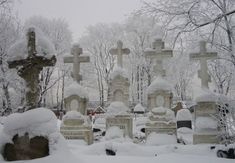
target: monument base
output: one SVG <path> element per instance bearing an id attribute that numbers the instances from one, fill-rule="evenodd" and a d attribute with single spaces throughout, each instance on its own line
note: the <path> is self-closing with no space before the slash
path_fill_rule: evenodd
<path id="1" fill-rule="evenodd" d="M 60 131 L 63 136 L 67 139 L 82 139 L 86 141 L 88 145 L 93 144 L 93 134 L 92 129 L 91 127 L 77 126 L 61 126 Z"/>
<path id="2" fill-rule="evenodd" d="M 193 144 L 218 144 L 219 142 L 219 140 L 217 134 L 203 134 L 197 133 L 193 135 Z"/>

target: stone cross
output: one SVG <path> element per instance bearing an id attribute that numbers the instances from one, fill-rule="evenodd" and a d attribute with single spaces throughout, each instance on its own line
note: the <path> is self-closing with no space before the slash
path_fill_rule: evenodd
<path id="1" fill-rule="evenodd" d="M 65 57 L 64 59 L 64 63 L 73 63 L 73 70 L 72 75 L 73 79 L 79 83 L 82 79 L 82 76 L 78 73 L 80 73 L 80 63 L 85 62 L 89 62 L 90 60 L 89 56 L 80 56 L 83 52 L 82 48 L 77 44 L 76 44 L 72 46 L 71 54 L 74 56 Z"/>
<path id="2" fill-rule="evenodd" d="M 117 64 L 119 67 L 123 67 L 123 59 L 122 61 L 123 54 L 127 54 L 127 56 L 130 52 L 131 51 L 127 48 L 123 48 L 122 49 L 123 45 L 122 41 L 119 40 L 117 43 L 117 48 L 113 48 L 109 50 L 111 51 L 108 51 L 113 55 L 117 55 Z"/>
<path id="3" fill-rule="evenodd" d="M 8 61 L 8 65 L 10 69 L 14 68 L 17 69 L 17 72 L 20 77 L 23 78 L 26 84 L 26 110 L 34 109 L 38 106 L 39 96 L 39 75 L 43 68 L 43 67 L 50 66 L 54 66 L 56 62 L 56 58 L 54 55 L 50 58 L 42 56 L 37 55 L 36 46 L 36 35 L 34 29 L 35 28 L 29 28 L 27 35 L 28 42 L 27 43 L 28 54 L 27 58 L 20 60 Z"/>
<path id="4" fill-rule="evenodd" d="M 152 44 L 152 49 L 147 50 L 144 52 L 146 57 L 148 57 L 152 59 L 155 59 L 156 63 L 154 67 L 154 72 L 155 72 L 157 76 L 162 76 L 163 78 L 166 74 L 165 70 L 163 68 L 162 61 L 167 58 L 173 57 L 173 53 L 172 50 L 167 50 L 163 48 L 165 48 L 164 46 L 164 42 L 160 39 L 155 39 L 155 40 Z"/>
<path id="5" fill-rule="evenodd" d="M 204 88 L 209 88 L 208 83 L 209 82 L 211 82 L 211 78 L 209 74 L 208 73 L 207 60 L 212 59 L 218 58 L 217 57 L 217 53 L 215 52 L 207 52 L 206 47 L 206 42 L 204 41 L 200 41 L 200 52 L 198 53 L 191 53 L 190 55 L 190 59 L 193 60 L 199 60 L 200 64 L 200 70 L 198 70 L 198 76 L 201 80 L 201 87 Z"/>

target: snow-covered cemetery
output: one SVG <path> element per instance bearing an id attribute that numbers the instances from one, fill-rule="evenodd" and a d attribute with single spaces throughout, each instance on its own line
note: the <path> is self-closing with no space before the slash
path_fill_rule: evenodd
<path id="1" fill-rule="evenodd" d="M 235 0 L 79 0 L 0 0 L 0 163 L 14 162 L 21 163 L 133 163 L 189 163 L 233 163 L 235 158 Z"/>

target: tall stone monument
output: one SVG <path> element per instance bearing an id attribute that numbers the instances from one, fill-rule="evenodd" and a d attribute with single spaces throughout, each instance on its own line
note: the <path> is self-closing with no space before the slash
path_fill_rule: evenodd
<path id="1" fill-rule="evenodd" d="M 81 56 L 82 52 L 83 54 L 82 49 L 79 45 L 75 44 L 72 48 L 71 53 L 73 56 L 69 56 L 64 58 L 64 63 L 73 63 L 73 70 L 71 74 L 72 78 L 73 76 L 74 81 L 65 91 L 65 97 L 64 101 L 65 103 L 65 107 L 67 111 L 76 110 L 84 115 L 88 114 L 86 108 L 87 110 L 88 97 L 85 89 L 79 84 L 82 79 L 82 76 L 78 73 L 80 73 L 80 63 L 85 63 L 90 61 L 90 60 L 89 56 Z"/>
<path id="2" fill-rule="evenodd" d="M 126 55 L 130 53 L 130 50 L 127 48 L 123 48 L 123 43 L 120 41 L 118 41 L 117 44 L 117 48 L 110 49 L 110 53 L 113 55 L 117 55 L 117 66 L 114 66 L 114 68 L 111 74 L 110 75 L 109 87 L 108 102 L 109 104 L 114 101 L 119 101 L 123 102 L 126 106 L 129 106 L 129 87 L 130 85 L 127 72 L 126 71 L 123 67 L 123 55 L 126 54 Z"/>
<path id="3" fill-rule="evenodd" d="M 13 50 L 19 54 L 13 54 L 8 61 L 8 65 L 10 69 L 15 68 L 19 76 L 24 79 L 26 88 L 26 102 L 25 104 L 26 112 L 24 113 L 13 114 L 8 116 L 4 125 L 4 132 L 11 142 L 7 143 L 3 146 L 3 156 L 7 161 L 28 160 L 44 157 L 49 155 L 50 135 L 58 133 L 54 127 L 56 127 L 56 118 L 54 114 L 49 110 L 44 108 L 37 108 L 38 106 L 40 92 L 39 89 L 39 75 L 43 68 L 47 66 L 54 66 L 56 62 L 56 57 L 50 55 L 48 50 L 46 42 L 43 41 L 39 34 L 36 39 L 36 33 L 34 28 L 29 28 L 27 32 L 27 45 L 24 41 L 20 41 L 11 47 L 9 51 Z M 50 127 L 47 126 L 47 131 L 45 131 L 45 125 L 47 125 L 50 124 Z M 46 117 L 42 117 L 43 114 Z"/>
<path id="4" fill-rule="evenodd" d="M 92 144 L 93 142 L 93 135 L 91 123 L 87 115 L 87 111 L 88 95 L 87 91 L 79 84 L 82 78 L 83 77 L 79 74 L 80 72 L 80 63 L 85 62 L 89 62 L 89 59 L 90 60 L 88 56 L 81 56 L 82 52 L 82 47 L 81 49 L 79 45 L 74 45 L 72 48 L 71 52 L 73 56 L 65 57 L 64 59 L 64 63 L 73 63 L 73 70 L 71 74 L 74 80 L 74 82 L 65 89 L 65 107 L 67 112 L 63 119 L 60 129 L 65 138 L 70 139 L 84 139 L 88 144 Z"/>
<path id="5" fill-rule="evenodd" d="M 147 139 L 149 135 L 154 132 L 158 134 L 163 134 L 172 135 L 173 139 L 176 139 L 176 125 L 174 112 L 171 109 L 173 95 L 172 92 L 172 86 L 168 81 L 163 78 L 166 74 L 162 64 L 163 60 L 167 58 L 173 57 L 173 53 L 172 50 L 167 50 L 164 46 L 164 42 L 161 42 L 163 41 L 158 39 L 153 42 L 153 44 L 152 49 L 147 49 L 145 52 L 145 56 L 150 58 L 155 61 L 154 70 L 155 77 L 147 89 L 148 110 L 149 109 L 150 110 L 148 123 L 147 121 L 146 125 L 146 129 L 145 131 Z"/>
<path id="6" fill-rule="evenodd" d="M 217 95 L 216 95 L 212 92 L 210 92 L 208 84 L 211 80 L 211 78 L 208 72 L 207 64 L 207 60 L 211 59 L 215 59 L 217 57 L 217 53 L 213 52 L 207 52 L 206 47 L 206 42 L 201 40 L 200 45 L 200 49 L 199 53 L 194 53 L 190 54 L 190 59 L 193 60 L 199 60 L 200 62 L 200 69 L 198 72 L 198 76 L 201 80 L 201 88 L 203 93 L 196 98 L 197 105 L 196 106 L 194 112 L 195 122 L 194 126 L 195 126 L 193 138 L 193 142 L 194 144 L 207 143 L 218 143 L 219 141 L 217 136 L 218 132 L 218 128 L 216 120 L 213 118 L 218 112 L 216 103 L 217 99 Z"/>
<path id="7" fill-rule="evenodd" d="M 36 46 L 36 35 L 34 29 L 35 28 L 29 28 L 27 35 L 28 42 L 27 43 L 28 56 L 26 58 L 18 60 L 8 61 L 8 65 L 10 69 L 17 69 L 17 72 L 20 77 L 24 79 L 26 87 L 26 102 L 25 106 L 26 110 L 34 109 L 38 106 L 39 98 L 39 75 L 43 68 L 43 67 L 50 66 L 54 66 L 56 62 L 56 58 L 54 55 L 49 57 L 49 58 L 40 54 L 37 53 Z"/>
<path id="8" fill-rule="evenodd" d="M 127 48 L 123 48 L 123 44 L 120 40 L 117 43 L 117 48 L 110 49 L 110 53 L 113 55 L 117 55 L 117 66 L 115 66 L 113 71 L 110 75 L 109 90 L 108 101 L 109 105 L 107 108 L 106 126 L 106 130 L 112 126 L 116 126 L 123 130 L 124 136 L 127 136 L 131 138 L 133 137 L 133 120 L 129 114 L 128 115 L 129 107 L 128 109 L 129 103 L 129 86 L 130 86 L 127 72 L 126 71 L 123 67 L 123 58 L 122 58 L 124 54 L 129 54 L 130 50 Z"/>

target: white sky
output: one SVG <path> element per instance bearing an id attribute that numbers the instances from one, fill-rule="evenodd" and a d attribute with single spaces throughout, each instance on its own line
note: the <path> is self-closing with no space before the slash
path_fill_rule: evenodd
<path id="1" fill-rule="evenodd" d="M 70 29 L 73 33 L 74 42 L 85 32 L 85 28 L 90 25 L 93 25 L 100 22 L 104 23 L 119 22 L 123 21 L 133 10 L 140 8 L 142 0 L 19 0 L 16 5 L 16 9 L 18 13 L 19 17 L 23 21 L 32 16 L 39 15 L 43 16 L 47 18 L 63 18 L 68 22 Z"/>

